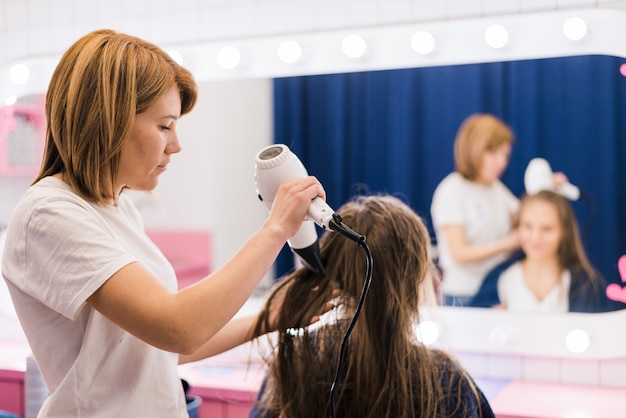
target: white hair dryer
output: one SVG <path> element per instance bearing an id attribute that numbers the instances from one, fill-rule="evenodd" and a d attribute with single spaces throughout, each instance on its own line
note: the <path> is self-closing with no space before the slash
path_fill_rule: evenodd
<path id="1" fill-rule="evenodd" d="M 548 162 L 542 158 L 534 158 L 529 163 L 526 169 L 524 177 L 524 181 L 526 192 L 529 194 L 533 194 L 543 190 L 550 190 L 560 194 L 564 197 L 572 201 L 577 201 L 580 197 L 581 193 L 579 188 L 568 182 L 556 185 L 553 180 L 553 172 Z"/>
<path id="2" fill-rule="evenodd" d="M 307 216 L 298 232 L 287 241 L 292 250 L 300 259 L 306 267 L 323 276 L 325 275 L 325 269 L 321 261 L 318 238 L 315 228 L 315 224 L 326 230 L 334 230 L 358 243 L 366 238 L 356 233 L 342 223 L 341 218 L 323 199 L 314 198 L 308 211 Z M 276 144 L 264 148 L 256 156 L 256 168 L 255 175 L 258 197 L 265 205 L 267 209 L 271 209 L 278 186 L 283 183 L 291 180 L 308 176 L 307 170 L 295 154 L 284 144 Z"/>
<path id="3" fill-rule="evenodd" d="M 256 165 L 255 179 L 259 198 L 270 211 L 278 186 L 287 181 L 308 176 L 307 170 L 298 158 L 290 150 L 285 144 L 275 144 L 262 149 L 256 156 Z M 323 276 L 325 275 L 325 269 L 321 261 L 318 238 L 313 220 L 326 229 L 334 211 L 322 199 L 314 198 L 307 215 L 309 219 L 303 222 L 298 232 L 287 241 L 292 250 L 300 259 L 306 267 Z"/>

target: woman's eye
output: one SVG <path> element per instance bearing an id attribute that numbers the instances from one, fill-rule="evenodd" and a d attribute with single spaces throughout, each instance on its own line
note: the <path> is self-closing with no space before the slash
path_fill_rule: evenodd
<path id="1" fill-rule="evenodd" d="M 161 126 L 160 128 L 163 130 L 169 131 L 171 129 L 167 126 Z"/>

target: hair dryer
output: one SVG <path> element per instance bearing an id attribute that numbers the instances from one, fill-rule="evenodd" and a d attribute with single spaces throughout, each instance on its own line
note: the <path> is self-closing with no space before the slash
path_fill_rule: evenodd
<path id="1" fill-rule="evenodd" d="M 554 191 L 560 194 L 564 197 L 572 201 L 576 201 L 580 198 L 581 192 L 579 188 L 568 182 L 559 185 L 555 185 L 552 178 L 553 172 L 548 162 L 542 158 L 534 158 L 529 163 L 526 169 L 524 177 L 524 181 L 526 192 L 529 194 L 537 193 L 541 190 L 549 190 Z"/>
<path id="2" fill-rule="evenodd" d="M 356 233 L 342 223 L 341 218 L 323 199 L 314 198 L 308 211 L 307 216 L 298 232 L 287 241 L 292 250 L 300 259 L 306 267 L 323 276 L 325 275 L 325 269 L 321 261 L 318 238 L 315 228 L 315 224 L 326 230 L 334 230 L 357 242 L 363 241 L 365 237 Z M 283 183 L 291 180 L 308 176 L 307 170 L 295 154 L 284 144 L 275 144 L 262 149 L 256 156 L 256 168 L 255 175 L 258 197 L 265 205 L 270 211 L 278 186 Z"/>

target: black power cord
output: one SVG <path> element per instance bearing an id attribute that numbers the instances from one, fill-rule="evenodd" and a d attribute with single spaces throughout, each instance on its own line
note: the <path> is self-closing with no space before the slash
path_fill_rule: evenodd
<path id="1" fill-rule="evenodd" d="M 329 405 L 331 417 L 336 418 L 335 401 L 335 394 L 337 385 L 342 368 L 348 340 L 359 316 L 364 303 L 372 280 L 373 262 L 373 258 L 370 250 L 365 241 L 365 236 L 359 234 L 353 231 L 342 223 L 341 217 L 337 214 L 333 214 L 333 220 L 329 224 L 329 228 L 356 242 L 358 246 L 363 248 L 366 253 L 366 276 L 362 291 L 353 317 L 344 335 L 341 346 L 336 372 L 330 391 L 330 401 Z"/>

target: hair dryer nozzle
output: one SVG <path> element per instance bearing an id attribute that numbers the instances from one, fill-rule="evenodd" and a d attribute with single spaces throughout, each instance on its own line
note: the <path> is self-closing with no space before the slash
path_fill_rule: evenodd
<path id="1" fill-rule="evenodd" d="M 313 244 L 307 247 L 303 248 L 295 248 L 291 247 L 293 253 L 297 255 L 302 263 L 310 270 L 323 277 L 326 275 L 325 269 L 320 257 L 319 241 L 316 240 Z"/>

